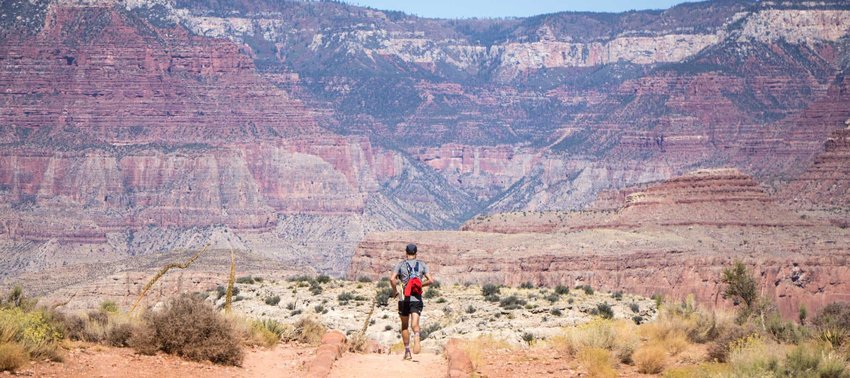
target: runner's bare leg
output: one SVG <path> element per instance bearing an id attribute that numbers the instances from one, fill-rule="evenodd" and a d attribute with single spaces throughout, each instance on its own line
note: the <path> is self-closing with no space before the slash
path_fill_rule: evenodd
<path id="1" fill-rule="evenodd" d="M 414 354 L 419 354 L 421 350 L 420 339 L 420 327 L 419 323 L 420 319 L 420 314 L 416 313 L 411 313 L 410 318 L 412 324 L 413 336 L 412 350 Z"/>
<path id="2" fill-rule="evenodd" d="M 402 338 L 405 348 L 405 354 L 404 358 L 407 359 L 409 351 L 410 344 L 409 321 L 409 316 L 400 316 L 401 322 L 401 330 Z"/>

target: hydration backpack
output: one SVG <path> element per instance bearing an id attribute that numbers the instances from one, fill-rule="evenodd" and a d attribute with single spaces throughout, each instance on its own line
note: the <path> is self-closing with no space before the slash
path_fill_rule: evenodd
<path id="1" fill-rule="evenodd" d="M 418 260 L 412 268 L 410 263 L 406 261 L 405 264 L 407 266 L 408 274 L 408 280 L 405 285 L 404 290 L 404 297 L 417 296 L 422 296 L 422 281 L 420 277 L 419 266 Z"/>

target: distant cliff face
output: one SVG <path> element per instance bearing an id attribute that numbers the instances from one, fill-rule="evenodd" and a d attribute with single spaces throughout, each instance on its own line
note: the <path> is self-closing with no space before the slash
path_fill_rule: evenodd
<path id="1" fill-rule="evenodd" d="M 821 150 L 824 141 L 850 117 L 850 36 L 850 5 L 845 0 L 798 3 L 734 0 L 682 4 L 668 10 L 606 14 L 562 13 L 510 20 L 436 20 L 351 6 L 338 2 L 162 0 L 6 1 L 0 21 L 0 241 L 23 254 L 59 256 L 64 247 L 135 254 L 178 247 L 188 233 L 219 227 L 237 230 L 246 246 L 297 264 L 315 264 L 320 270 L 337 271 L 347 265 L 354 247 L 367 232 L 399 229 L 418 230 L 455 228 L 473 216 L 506 211 L 577 209 L 587 206 L 599 192 L 663 180 L 693 169 L 732 166 L 775 188 L 798 177 Z M 26 271 L 27 261 L 13 268 Z"/>
<path id="2" fill-rule="evenodd" d="M 750 178 L 734 169 L 716 169 L 699 171 L 640 188 L 624 200 L 616 211 L 556 212 L 522 212 L 481 217 L 466 224 L 461 231 L 373 233 L 358 245 L 348 276 L 379 276 L 400 257 L 405 243 L 416 240 L 422 258 L 429 263 L 436 278 L 444 282 L 487 282 L 513 285 L 528 282 L 550 285 L 589 285 L 611 291 L 622 290 L 648 295 L 660 294 L 680 300 L 693 293 L 700 302 L 720 306 L 730 306 L 722 297 L 721 271 L 736 261 L 746 262 L 759 284 L 760 292 L 775 302 L 786 317 L 795 317 L 801 305 L 815 312 L 827 304 L 850 299 L 850 268 L 846 263 L 850 256 L 844 245 L 850 244 L 850 229 L 823 220 L 800 217 L 774 200 Z"/>

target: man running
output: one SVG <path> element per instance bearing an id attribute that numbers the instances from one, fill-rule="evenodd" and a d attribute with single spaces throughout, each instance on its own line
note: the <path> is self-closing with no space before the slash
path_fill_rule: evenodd
<path id="1" fill-rule="evenodd" d="M 403 342 L 405 347 L 404 360 L 412 359 L 408 326 L 412 323 L 413 335 L 413 353 L 418 354 L 421 350 L 419 334 L 420 330 L 419 319 L 424 306 L 422 299 L 422 288 L 431 284 L 433 280 L 429 275 L 429 270 L 425 263 L 417 259 L 417 247 L 414 243 L 406 246 L 406 259 L 398 263 L 390 274 L 390 283 L 392 287 L 392 297 L 398 296 L 397 283 L 401 280 L 403 291 L 398 303 L 398 311 L 400 316 Z"/>

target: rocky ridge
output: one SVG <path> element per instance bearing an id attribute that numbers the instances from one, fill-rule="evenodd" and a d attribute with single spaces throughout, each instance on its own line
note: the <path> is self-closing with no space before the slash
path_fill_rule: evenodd
<path id="1" fill-rule="evenodd" d="M 775 301 L 786 316 L 795 316 L 800 305 L 816 310 L 831 302 L 847 300 L 848 254 L 843 246 L 850 240 L 847 230 L 823 220 L 799 216 L 775 203 L 752 179 L 735 170 L 725 169 L 698 172 L 653 185 L 631 195 L 618 211 L 590 211 L 578 213 L 516 213 L 490 216 L 470 222 L 460 232 L 378 233 L 368 236 L 358 247 L 349 272 L 350 276 L 378 273 L 395 260 L 406 243 L 415 242 L 438 275 L 447 282 L 491 282 L 511 284 L 528 281 L 549 285 L 564 284 L 569 286 L 587 284 L 610 290 L 624 290 L 644 295 L 661 294 L 680 299 L 692 293 L 702 302 L 728 307 L 721 297 L 720 271 L 737 259 L 753 268 L 763 293 Z"/>

